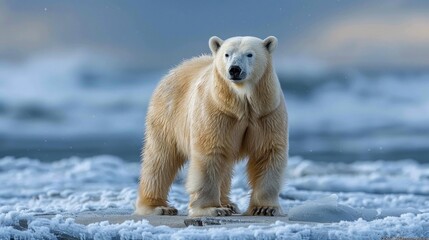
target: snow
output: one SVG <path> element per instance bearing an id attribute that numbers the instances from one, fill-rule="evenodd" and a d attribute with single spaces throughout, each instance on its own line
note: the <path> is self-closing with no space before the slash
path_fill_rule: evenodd
<path id="1" fill-rule="evenodd" d="M 371 221 L 375 219 L 384 218 L 390 216 L 400 216 L 407 213 L 420 214 L 421 212 L 413 208 L 405 208 L 407 209 L 399 208 L 377 209 L 354 208 L 338 203 L 338 196 L 335 194 L 321 199 L 304 202 L 302 205 L 296 206 L 290 209 L 288 213 L 289 220 L 293 221 L 316 222 L 327 223 L 345 221 L 354 221 L 360 219 Z"/>
<path id="2" fill-rule="evenodd" d="M 64 216 L 85 211 L 114 211 L 123 210 L 132 211 L 135 199 L 139 172 L 139 162 L 126 162 L 114 156 L 96 156 L 91 158 L 71 158 L 48 163 L 32 159 L 7 157 L 0 159 L 0 239 L 19 238 L 38 238 L 73 237 L 91 239 L 103 239 L 120 237 L 125 239 L 148 238 L 171 239 L 231 238 L 235 239 L 256 238 L 274 239 L 278 238 L 297 239 L 329 238 L 334 239 L 352 238 L 361 239 L 379 239 L 383 237 L 429 237 L 429 165 L 418 163 L 412 160 L 345 163 L 322 163 L 295 157 L 290 157 L 288 170 L 281 196 L 280 203 L 290 219 L 298 222 L 276 222 L 270 225 L 253 225 L 228 229 L 224 227 L 209 228 L 189 227 L 181 229 L 164 226 L 153 226 L 145 220 L 139 221 L 129 221 L 119 224 L 111 224 L 106 221 L 92 224 L 87 226 L 75 223 L 74 219 Z M 244 176 L 245 166 L 244 162 L 236 166 L 231 197 L 238 205 L 241 210 L 245 210 L 249 197 L 249 189 Z M 188 198 L 183 185 L 186 168 L 178 177 L 172 187 L 169 197 L 170 202 L 179 209 L 179 214 L 186 214 Z M 34 214 L 57 214 L 53 219 L 41 218 Z M 28 228 L 23 228 L 21 223 L 24 219 L 28 224 Z"/>

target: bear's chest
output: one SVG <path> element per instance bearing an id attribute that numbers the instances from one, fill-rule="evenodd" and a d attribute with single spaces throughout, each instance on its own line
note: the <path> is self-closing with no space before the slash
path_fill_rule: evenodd
<path id="1" fill-rule="evenodd" d="M 229 130 L 236 149 L 242 149 L 244 145 L 246 145 L 248 141 L 248 138 L 251 137 L 252 133 L 264 131 L 260 123 L 259 116 L 255 113 L 250 110 L 245 114 L 239 118 L 237 118 L 235 124 Z"/>

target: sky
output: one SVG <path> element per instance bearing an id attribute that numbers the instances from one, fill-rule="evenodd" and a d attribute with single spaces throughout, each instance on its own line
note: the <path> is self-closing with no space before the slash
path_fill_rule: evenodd
<path id="1" fill-rule="evenodd" d="M 19 61 L 43 54 L 50 53 L 58 54 L 79 51 L 90 52 L 133 68 L 146 70 L 171 68 L 183 59 L 204 53 L 209 53 L 208 39 L 214 35 L 224 38 L 243 35 L 251 35 L 263 38 L 272 35 L 279 37 L 279 45 L 275 57 L 279 64 L 323 65 L 334 68 L 375 68 L 426 69 L 429 65 L 429 1 L 404 1 L 396 0 L 374 1 L 272 1 L 229 1 L 225 0 L 209 1 L 118 1 L 93 0 L 62 1 L 50 0 L 32 1 L 28 0 L 18 1 L 7 0 L 0 2 L 0 61 Z"/>

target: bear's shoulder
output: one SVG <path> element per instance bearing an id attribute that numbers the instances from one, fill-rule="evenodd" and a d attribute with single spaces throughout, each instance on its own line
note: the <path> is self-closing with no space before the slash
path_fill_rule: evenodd
<path id="1" fill-rule="evenodd" d="M 213 57 L 208 55 L 202 55 L 200 56 L 185 60 L 177 66 L 170 70 L 169 75 L 180 76 L 194 76 L 202 71 L 208 67 L 213 63 Z"/>
<path id="2" fill-rule="evenodd" d="M 177 67 L 185 67 L 189 66 L 191 67 L 206 66 L 212 63 L 213 61 L 213 57 L 210 55 L 204 55 L 206 54 L 202 55 L 185 60 Z"/>

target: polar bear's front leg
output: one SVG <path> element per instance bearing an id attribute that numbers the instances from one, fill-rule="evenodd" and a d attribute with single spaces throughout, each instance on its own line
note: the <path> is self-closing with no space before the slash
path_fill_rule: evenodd
<path id="1" fill-rule="evenodd" d="M 178 171 L 183 165 L 185 160 L 183 156 L 178 155 L 176 150 L 174 149 L 174 145 L 170 144 L 166 141 L 162 141 L 156 138 L 159 134 L 148 134 L 143 153 L 143 159 L 138 192 L 138 197 L 136 203 L 135 213 L 139 215 L 177 215 L 178 211 L 173 207 L 168 205 L 167 198 L 170 187 Z"/>
<path id="2" fill-rule="evenodd" d="M 188 175 L 187 184 L 187 189 L 190 195 L 189 211 L 189 215 L 194 217 L 197 216 L 228 216 L 232 214 L 232 210 L 230 208 L 221 206 L 221 194 L 222 179 L 229 176 L 224 169 L 230 167 L 226 160 L 220 155 L 214 155 L 204 156 L 197 154 L 191 157 Z"/>
<path id="3" fill-rule="evenodd" d="M 223 176 L 220 192 L 220 198 L 222 207 L 226 207 L 231 209 L 233 214 L 237 214 L 241 213 L 237 205 L 231 201 L 229 195 L 230 195 L 231 185 L 232 175 L 233 171 L 233 167 L 231 165 L 231 168 L 225 169 L 224 167 L 223 171 L 225 172 L 224 178 Z"/>
<path id="4" fill-rule="evenodd" d="M 258 157 L 254 156 L 249 159 L 248 166 L 248 170 L 249 180 L 252 188 L 252 192 L 249 207 L 245 214 L 246 215 L 258 215 L 273 216 L 282 215 L 283 213 L 278 201 L 283 177 L 283 173 L 286 163 L 286 152 L 280 149 L 278 150 L 270 150 L 266 152 Z"/>

